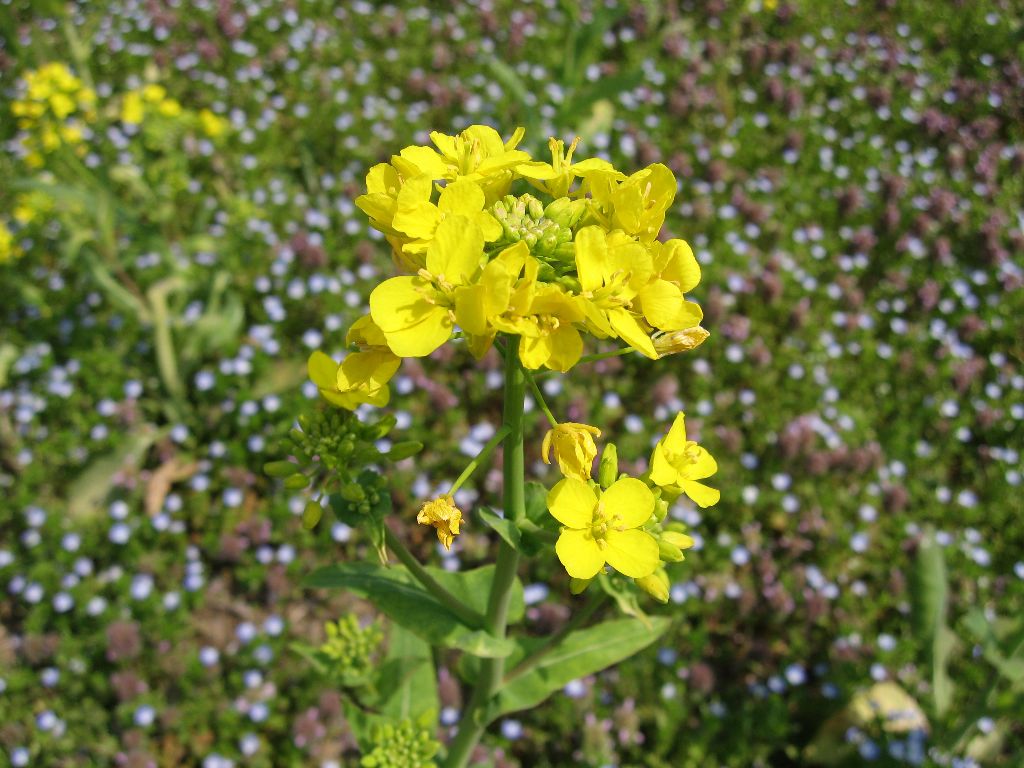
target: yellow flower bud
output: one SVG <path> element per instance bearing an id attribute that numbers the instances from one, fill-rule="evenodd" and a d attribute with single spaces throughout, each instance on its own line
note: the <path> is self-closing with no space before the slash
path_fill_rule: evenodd
<path id="1" fill-rule="evenodd" d="M 656 600 L 662 603 L 667 603 L 669 596 L 669 581 L 666 573 L 664 569 L 660 568 L 649 576 L 633 580 L 635 584 Z"/>
<path id="2" fill-rule="evenodd" d="M 681 330 L 664 333 L 653 338 L 654 347 L 659 356 L 662 357 L 692 350 L 701 345 L 711 334 L 699 325 Z"/>
<path id="3" fill-rule="evenodd" d="M 591 478 L 592 466 L 597 454 L 597 448 L 593 437 L 600 437 L 600 430 L 592 426 L 576 423 L 567 422 L 558 424 L 546 433 L 542 446 L 542 457 L 545 463 L 550 464 L 550 456 L 552 449 L 560 470 L 564 476 L 584 481 Z"/>
<path id="4" fill-rule="evenodd" d="M 460 526 L 463 521 L 462 513 L 454 504 L 450 496 L 442 496 L 424 503 L 417 516 L 417 522 L 426 525 L 433 525 L 436 529 L 438 538 L 446 550 L 450 550 L 454 537 L 460 533 Z"/>

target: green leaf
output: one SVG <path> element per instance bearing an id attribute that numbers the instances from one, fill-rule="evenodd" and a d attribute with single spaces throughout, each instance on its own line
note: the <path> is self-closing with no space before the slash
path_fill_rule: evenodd
<path id="1" fill-rule="evenodd" d="M 540 483 L 531 481 L 525 484 L 525 504 L 526 518 L 539 527 L 544 528 L 558 529 L 558 523 L 548 511 L 547 506 L 547 488 Z"/>
<path id="2" fill-rule="evenodd" d="M 630 657 L 657 640 L 669 627 L 671 621 L 662 617 L 651 618 L 650 627 L 635 619 L 615 619 L 569 634 L 551 650 L 544 653 L 534 667 L 521 676 L 513 676 L 495 697 L 490 713 L 492 718 L 511 712 L 533 708 L 573 680 L 596 673 Z M 523 658 L 528 659 L 537 654 L 544 641 L 534 638 L 523 638 L 518 641 Z"/>
<path id="3" fill-rule="evenodd" d="M 948 605 L 948 580 L 943 549 L 935 540 L 934 530 L 929 528 L 925 533 L 919 546 L 910 581 L 913 626 L 916 636 L 923 642 L 923 650 L 931 669 L 934 705 L 936 713 L 941 717 L 952 703 L 953 684 L 948 672 L 948 663 L 956 643 L 956 635 L 947 627 Z"/>
<path id="4" fill-rule="evenodd" d="M 502 658 L 509 655 L 515 647 L 511 640 L 496 638 L 484 631 L 466 625 L 437 601 L 401 566 L 386 567 L 369 563 L 347 563 L 318 569 L 306 581 L 307 586 L 318 588 L 343 588 L 367 599 L 396 623 L 408 629 L 432 645 L 457 649 L 482 657 Z"/>
<path id="5" fill-rule="evenodd" d="M 137 429 L 127 434 L 114 451 L 96 459 L 71 483 L 67 490 L 67 508 L 70 518 L 87 519 L 102 513 L 102 507 L 109 493 L 116 475 L 125 468 L 135 468 L 139 466 L 149 448 L 163 432 L 150 424 L 143 424 Z"/>
<path id="6" fill-rule="evenodd" d="M 605 593 L 614 599 L 619 610 L 625 615 L 635 618 L 649 626 L 650 619 L 640 606 L 638 590 L 623 578 L 602 573 L 598 578 L 598 585 Z"/>
<path id="7" fill-rule="evenodd" d="M 425 727 L 434 727 L 440 708 L 431 647 L 416 635 L 393 622 L 389 631 L 389 642 L 387 655 L 379 673 L 377 687 L 381 694 L 380 710 L 384 714 L 396 720 L 410 719 Z"/>
<path id="8" fill-rule="evenodd" d="M 496 569 L 494 564 L 470 570 L 451 572 L 443 569 L 429 566 L 425 568 L 443 587 L 468 606 L 482 616 L 486 615 L 491 587 Z M 508 623 L 515 623 L 523 619 L 525 612 L 524 592 L 522 582 L 516 577 L 513 582 L 508 609 Z"/>
<path id="9" fill-rule="evenodd" d="M 479 507 L 476 511 L 477 516 L 481 522 L 493 530 L 511 547 L 516 551 L 520 551 L 521 547 L 521 534 L 514 522 L 500 516 L 492 510 L 486 507 Z"/>

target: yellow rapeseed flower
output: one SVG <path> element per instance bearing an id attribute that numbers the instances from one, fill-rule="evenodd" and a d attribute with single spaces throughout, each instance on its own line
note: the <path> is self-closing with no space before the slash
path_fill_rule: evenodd
<path id="1" fill-rule="evenodd" d="M 16 242 L 13 234 L 6 224 L 0 221 L 0 264 L 7 262 L 21 255 L 21 251 Z"/>
<path id="2" fill-rule="evenodd" d="M 348 354 L 340 365 L 323 352 L 314 351 L 308 361 L 308 374 L 326 400 L 335 405 L 352 410 L 365 403 L 379 407 L 388 404 L 390 393 L 387 384 L 399 368 L 401 361 L 385 344 L 383 335 L 368 316 L 356 322 L 348 334 L 347 341 L 360 347 L 359 351 Z"/>
<path id="3" fill-rule="evenodd" d="M 455 505 L 450 496 L 445 495 L 424 503 L 417 515 L 417 523 L 434 526 L 439 540 L 446 550 L 450 550 L 454 537 L 460 533 L 460 527 L 463 521 L 462 513 Z"/>
<path id="4" fill-rule="evenodd" d="M 551 464 L 550 457 L 552 449 L 560 470 L 565 477 L 575 478 L 582 481 L 589 480 L 591 476 L 593 463 L 597 455 L 597 449 L 594 439 L 602 434 L 598 428 L 581 423 L 565 422 L 558 424 L 547 432 L 542 442 L 542 458 L 546 464 Z"/>
<path id="5" fill-rule="evenodd" d="M 721 492 L 698 481 L 709 477 L 717 472 L 717 464 L 711 455 L 694 441 L 687 440 L 685 428 L 685 416 L 681 411 L 676 417 L 669 431 L 656 445 L 652 455 L 650 477 L 653 483 L 672 492 L 684 493 L 701 507 L 708 507 L 718 503 Z"/>
<path id="6" fill-rule="evenodd" d="M 463 216 L 450 216 L 440 223 L 427 250 L 425 267 L 416 275 L 391 278 L 376 287 L 370 295 L 371 314 L 375 323 L 382 331 L 391 350 L 400 357 L 420 357 L 429 355 L 449 338 L 455 323 L 455 289 L 470 283 L 478 270 L 483 256 L 484 235 L 475 221 Z"/>
<path id="7" fill-rule="evenodd" d="M 657 542 L 651 534 L 640 529 L 650 518 L 654 510 L 655 496 L 644 483 L 634 478 L 625 477 L 618 480 L 599 496 L 589 484 L 574 478 L 563 479 L 551 489 L 547 497 L 547 505 L 550 512 L 564 527 L 556 543 L 556 554 L 570 576 L 577 579 L 591 579 L 599 573 L 606 563 L 630 578 L 641 579 L 654 573 L 660 561 Z"/>

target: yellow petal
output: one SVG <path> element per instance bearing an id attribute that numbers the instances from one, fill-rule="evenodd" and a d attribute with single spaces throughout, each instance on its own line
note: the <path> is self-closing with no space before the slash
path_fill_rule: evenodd
<path id="1" fill-rule="evenodd" d="M 650 474 L 651 481 L 659 486 L 667 486 L 676 484 L 679 478 L 678 472 L 668 459 L 665 449 L 663 445 L 664 440 L 656 445 L 653 451 Z"/>
<path id="2" fill-rule="evenodd" d="M 709 477 L 717 472 L 717 463 L 707 450 L 702 447 L 698 446 L 697 449 L 698 456 L 694 463 L 688 467 L 686 474 L 689 479 L 697 480 Z"/>
<path id="3" fill-rule="evenodd" d="M 471 216 L 481 211 L 484 207 L 485 199 L 483 192 L 477 184 L 471 181 L 462 179 L 448 184 L 441 192 L 437 207 L 444 213 L 458 214 L 467 216 Z"/>
<path id="4" fill-rule="evenodd" d="M 606 536 L 607 545 L 603 552 L 607 563 L 624 575 L 633 578 L 643 578 L 655 572 L 660 561 L 658 545 L 653 536 L 638 529 L 630 529 L 625 531 L 609 530 Z"/>
<path id="5" fill-rule="evenodd" d="M 711 506 L 717 503 L 720 499 L 720 491 L 693 480 L 683 480 L 680 484 L 685 494 L 699 506 L 703 508 Z"/>
<path id="6" fill-rule="evenodd" d="M 550 368 L 566 373 L 579 361 L 583 351 L 583 341 L 578 330 L 570 325 L 564 325 L 552 333 L 550 338 L 551 354 L 545 364 Z"/>
<path id="7" fill-rule="evenodd" d="M 620 517 L 617 524 L 627 528 L 636 528 L 644 524 L 652 515 L 655 505 L 655 497 L 646 484 L 636 478 L 624 477 L 614 482 L 601 496 L 600 502 L 607 515 Z"/>
<path id="8" fill-rule="evenodd" d="M 438 225 L 427 251 L 427 269 L 432 275 L 443 278 L 454 285 L 461 285 L 467 283 L 477 269 L 483 256 L 484 241 L 482 232 L 474 221 L 464 216 L 453 215 L 447 217 Z"/>
<path id="9" fill-rule="evenodd" d="M 371 317 L 376 324 L 386 335 L 390 331 L 398 330 L 418 324 L 433 310 L 439 308 L 425 299 L 433 289 L 428 282 L 418 276 L 400 276 L 386 280 L 371 291 L 370 299 Z"/>
<path id="10" fill-rule="evenodd" d="M 432 353 L 450 337 L 454 324 L 447 309 L 429 305 L 430 309 L 419 323 L 403 328 L 385 331 L 389 348 L 399 357 L 423 357 Z"/>
<path id="11" fill-rule="evenodd" d="M 333 390 L 337 387 L 336 378 L 339 367 L 338 363 L 321 351 L 317 350 L 312 353 L 308 360 L 307 367 L 309 378 L 321 389 Z"/>
<path id="12" fill-rule="evenodd" d="M 684 412 L 678 412 L 668 432 L 661 442 L 670 453 L 683 453 L 687 442 L 687 437 L 685 425 L 685 416 Z"/>
<path id="13" fill-rule="evenodd" d="M 440 219 L 440 214 L 437 207 L 428 202 L 421 201 L 410 205 L 404 205 L 400 202 L 392 220 L 392 228 L 412 238 L 421 239 L 428 239 L 432 237 Z"/>
<path id="14" fill-rule="evenodd" d="M 572 478 L 566 478 L 555 485 L 549 492 L 547 496 L 547 505 L 552 516 L 561 523 L 571 528 L 589 528 L 593 520 L 593 515 L 598 499 L 588 484 L 580 480 Z"/>
<path id="15" fill-rule="evenodd" d="M 662 265 L 658 272 L 662 278 L 676 283 L 683 293 L 687 293 L 699 284 L 701 277 L 700 267 L 688 243 L 680 239 L 673 239 L 664 243 L 661 248 Z"/>
<path id="16" fill-rule="evenodd" d="M 635 349 L 651 359 L 658 359 L 658 355 L 649 336 L 645 333 L 636 320 L 627 310 L 619 308 L 607 311 L 608 320 L 618 336 Z"/>
<path id="17" fill-rule="evenodd" d="M 570 576 L 579 579 L 590 579 L 597 575 L 603 567 L 605 562 L 604 553 L 588 531 L 567 529 L 561 533 L 556 543 L 556 554 Z M 657 555 L 657 548 L 655 544 L 655 552 Z"/>
<path id="18" fill-rule="evenodd" d="M 582 291 L 593 291 L 602 287 L 607 268 L 607 248 L 604 230 L 597 226 L 590 226 L 580 229 L 574 240 L 575 256 Z"/>
<path id="19" fill-rule="evenodd" d="M 535 337 L 523 336 L 519 348 L 519 355 L 522 365 L 529 370 L 537 370 L 547 362 L 551 355 L 551 350 L 549 336 L 544 335 Z"/>
<path id="20" fill-rule="evenodd" d="M 418 173 L 405 175 L 411 176 L 421 174 L 431 179 L 437 179 L 444 178 L 447 171 L 447 164 L 439 153 L 429 147 L 423 146 L 411 146 L 401 150 L 399 156 L 403 163 L 393 162 L 396 166 L 410 167 Z"/>

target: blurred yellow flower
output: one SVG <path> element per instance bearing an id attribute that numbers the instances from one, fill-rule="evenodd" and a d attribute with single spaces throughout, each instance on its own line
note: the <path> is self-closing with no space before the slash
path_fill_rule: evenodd
<path id="1" fill-rule="evenodd" d="M 591 476 L 593 463 L 597 455 L 597 449 L 594 439 L 602 434 L 598 428 L 584 424 L 568 422 L 558 424 L 547 432 L 542 442 L 542 459 L 547 464 L 551 464 L 550 457 L 552 449 L 560 470 L 565 477 L 574 478 L 582 481 L 589 480 Z"/>
<path id="2" fill-rule="evenodd" d="M 574 478 L 563 479 L 551 489 L 546 499 L 549 512 L 564 526 L 556 544 L 556 554 L 570 576 L 577 579 L 590 579 L 597 575 L 606 563 L 630 578 L 641 579 L 654 573 L 660 561 L 657 542 L 651 534 L 640 529 L 650 518 L 654 510 L 655 496 L 644 483 L 634 478 L 625 477 L 618 480 L 599 496 L 589 484 Z"/>
<path id="3" fill-rule="evenodd" d="M 437 498 L 424 503 L 417 515 L 417 523 L 434 526 L 439 540 L 446 550 L 450 550 L 454 537 L 460 533 L 460 527 L 463 521 L 462 513 L 454 504 L 451 497 L 446 495 Z"/>
<path id="4" fill-rule="evenodd" d="M 17 244 L 13 234 L 6 224 L 0 222 L 0 264 L 5 263 L 21 255 L 21 250 Z"/>

